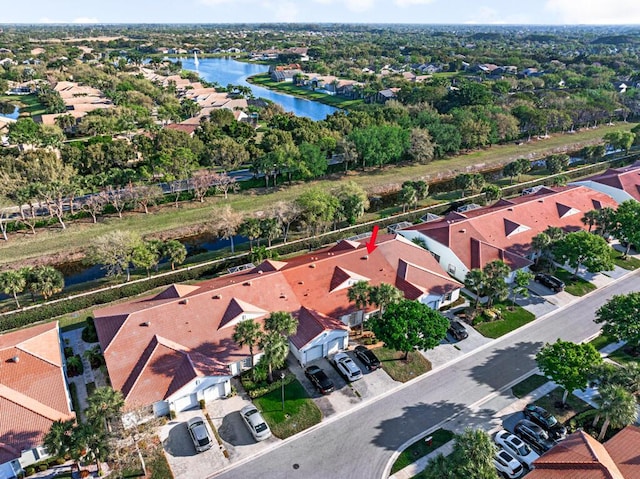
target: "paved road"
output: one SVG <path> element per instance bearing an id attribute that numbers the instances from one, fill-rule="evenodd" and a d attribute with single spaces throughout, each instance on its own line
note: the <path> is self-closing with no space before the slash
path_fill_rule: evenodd
<path id="1" fill-rule="evenodd" d="M 461 360 L 393 390 L 388 395 L 355 410 L 281 443 L 264 454 L 217 475 L 221 478 L 285 478 L 324 479 L 328 477 L 371 478 L 381 477 L 393 452 L 408 440 L 455 414 L 460 414 L 456 422 L 477 422 L 478 415 L 489 415 L 493 413 L 474 406 L 535 367 L 534 355 L 545 342 L 553 342 L 558 338 L 578 342 L 596 333 L 600 327 L 593 322 L 596 309 L 614 294 L 622 294 L 640 289 L 640 276 L 639 271 L 615 284 L 597 291 L 583 300 L 526 326 L 472 353 Z"/>

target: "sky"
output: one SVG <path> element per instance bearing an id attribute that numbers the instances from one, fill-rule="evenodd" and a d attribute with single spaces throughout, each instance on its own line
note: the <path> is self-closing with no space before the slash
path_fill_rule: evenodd
<path id="1" fill-rule="evenodd" d="M 98 0 L 30 0 L 26 2 L 2 0 L 0 7 L 0 23 L 243 23 L 295 22 L 300 23 L 403 23 L 426 24 L 536 24 L 540 25 L 607 24 L 640 25 L 640 0 L 347 0 Z"/>

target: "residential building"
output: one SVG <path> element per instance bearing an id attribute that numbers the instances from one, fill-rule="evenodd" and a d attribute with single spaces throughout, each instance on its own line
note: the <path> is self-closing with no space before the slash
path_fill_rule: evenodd
<path id="1" fill-rule="evenodd" d="M 44 438 L 54 421 L 75 419 L 67 386 L 62 349 L 57 322 L 51 322 L 0 335 L 0 479 L 14 478 L 26 467 L 48 457 L 48 453 L 42 446 Z"/>
<path id="2" fill-rule="evenodd" d="M 608 195 L 614 199 L 618 204 L 630 199 L 634 199 L 640 202 L 640 160 L 629 166 L 620 168 L 611 168 L 600 174 L 572 183 L 576 185 L 581 185 Z"/>
<path id="3" fill-rule="evenodd" d="M 361 311 L 348 299 L 348 288 L 360 280 L 375 286 L 385 282 L 394 285 L 407 297 L 437 308 L 457 300 L 462 285 L 448 276 L 428 252 L 402 237 L 387 235 L 378 238 L 377 248 L 368 255 L 364 241 L 341 241 L 333 247 L 283 261 L 267 260 L 257 266 L 194 285 L 173 285 L 156 295 L 104 308 L 94 312 L 97 332 L 113 387 L 123 393 L 127 408 L 152 406 L 157 415 L 166 415 L 171 408 L 178 411 L 197 406 L 200 399 L 211 400 L 230 394 L 230 379 L 252 365 L 248 346 L 240 347 L 232 338 L 235 327 L 240 321 L 252 319 L 261 324 L 272 311 L 287 311 L 299 319 L 298 331 L 290 338 L 291 353 L 303 364 L 347 347 L 349 326 L 359 323 L 377 309 L 372 305 Z M 257 361 L 261 354 L 256 345 L 253 360 Z"/>
<path id="4" fill-rule="evenodd" d="M 640 428 L 636 426 L 627 426 L 604 444 L 600 443 L 588 434 L 581 430 L 570 435 L 547 452 L 534 462 L 534 469 L 527 475 L 527 479 L 635 479 L 640 478 Z"/>
<path id="5" fill-rule="evenodd" d="M 438 260 L 442 268 L 458 280 L 463 282 L 468 270 L 484 267 L 490 261 L 501 260 L 511 267 L 512 272 L 529 266 L 534 258 L 534 253 L 531 249 L 532 238 L 551 226 L 559 227 L 568 232 L 587 228 L 580 220 L 587 211 L 608 207 L 616 208 L 616 202 L 609 196 L 582 186 L 553 187 L 542 187 L 531 194 L 509 199 L 502 199 L 492 205 L 460 212 L 451 212 L 441 219 L 411 226 L 397 232 L 411 240 L 420 239 Z"/>

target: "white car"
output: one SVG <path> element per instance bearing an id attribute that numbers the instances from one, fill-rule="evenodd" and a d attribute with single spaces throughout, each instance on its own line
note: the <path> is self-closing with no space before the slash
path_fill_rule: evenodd
<path id="1" fill-rule="evenodd" d="M 260 412 L 254 405 L 250 404 L 242 408 L 241 415 L 252 435 L 256 441 L 261 441 L 271 437 L 272 434 L 268 425 L 264 420 Z"/>
<path id="2" fill-rule="evenodd" d="M 190 419 L 187 424 L 188 431 L 193 442 L 197 452 L 202 452 L 212 448 L 212 440 L 203 418 L 199 416 Z"/>
<path id="3" fill-rule="evenodd" d="M 349 356 L 345 352 L 340 352 L 335 355 L 333 359 L 336 366 L 338 370 L 343 377 L 349 381 L 355 381 L 361 379 L 363 375 L 361 370 Z"/>
<path id="4" fill-rule="evenodd" d="M 529 469 L 533 468 L 532 463 L 539 458 L 539 455 L 535 452 L 521 439 L 505 430 L 502 430 L 495 434 L 495 442 Z"/>
<path id="5" fill-rule="evenodd" d="M 513 457 L 510 453 L 501 448 L 499 448 L 496 453 L 493 460 L 495 468 L 505 477 L 512 479 L 518 478 L 522 476 L 524 469 L 520 462 Z"/>

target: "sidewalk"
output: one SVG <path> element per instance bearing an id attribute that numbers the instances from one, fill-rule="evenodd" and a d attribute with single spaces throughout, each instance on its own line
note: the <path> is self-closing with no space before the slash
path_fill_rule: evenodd
<path id="1" fill-rule="evenodd" d="M 503 419 L 522 411 L 526 405 L 548 394 L 559 386 L 554 381 L 549 381 L 520 399 L 510 401 L 502 395 L 497 395 L 480 404 L 477 404 L 470 408 L 473 412 L 478 413 L 482 411 L 497 411 L 487 418 L 479 417 L 480 423 L 473 426 L 484 428 L 490 435 L 503 428 Z M 410 465 L 390 476 L 389 479 L 410 479 L 424 470 L 431 459 L 440 454 L 447 455 L 452 452 L 454 440 L 451 440 L 435 450 Z M 584 391 L 577 390 L 572 393 L 593 407 L 598 407 L 594 400 L 597 395 L 597 389 L 588 388 Z M 443 427 L 457 434 L 462 432 L 471 424 L 457 421 L 455 416 L 446 421 L 451 427 Z M 605 358 L 611 353 L 623 346 L 626 342 L 618 342 L 607 345 L 598 352 Z M 433 430 L 441 428 L 437 425 Z M 533 370 L 532 374 L 538 372 Z M 429 430 L 427 434 L 433 431 Z M 496 406 L 495 410 L 492 406 Z"/>

